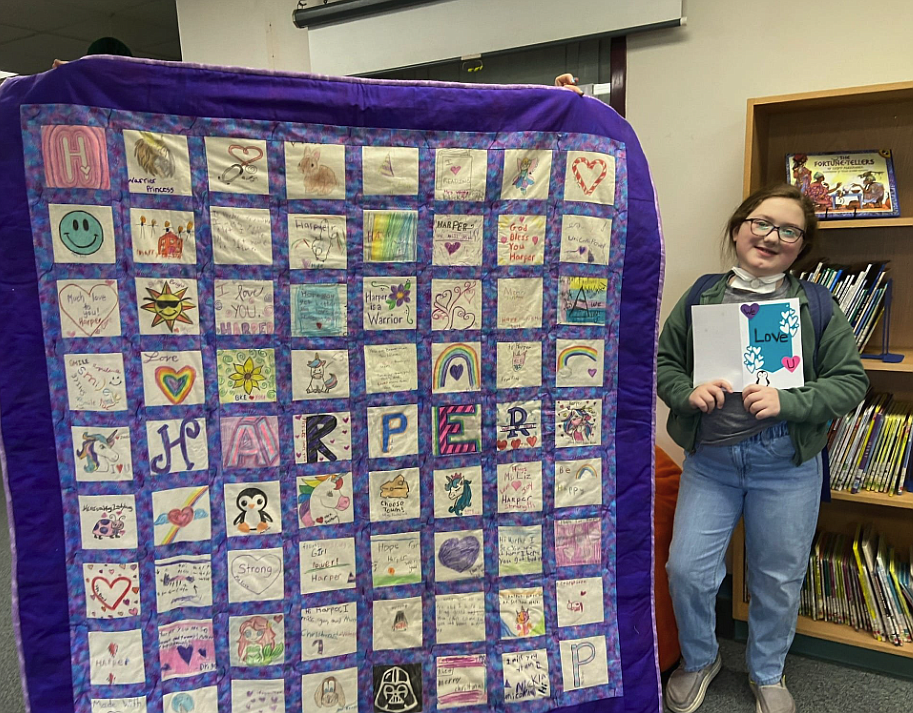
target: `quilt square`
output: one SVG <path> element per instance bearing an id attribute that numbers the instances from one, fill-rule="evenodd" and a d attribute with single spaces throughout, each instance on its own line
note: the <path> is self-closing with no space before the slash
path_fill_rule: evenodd
<path id="1" fill-rule="evenodd" d="M 56 263 L 97 264 L 114 263 L 116 255 L 115 242 L 115 231 L 111 206 L 87 205 L 72 205 L 50 204 L 48 208 L 51 230 L 54 259 Z"/>
<path id="2" fill-rule="evenodd" d="M 453 342 L 449 343 L 435 343 L 431 344 L 432 378 L 432 393 L 451 393 L 473 391 L 479 391 L 481 387 L 481 356 L 482 350 L 480 342 Z"/>
<path id="3" fill-rule="evenodd" d="M 217 670 L 213 626 L 212 619 L 185 620 L 159 627 L 158 634 L 159 657 L 163 680 L 196 676 Z"/>
<path id="4" fill-rule="evenodd" d="M 208 485 L 156 491 L 152 492 L 152 502 L 154 529 L 154 542 L 155 546 L 183 542 L 210 540 L 211 536 L 211 522 L 212 518 Z"/>
<path id="5" fill-rule="evenodd" d="M 599 565 L 602 561 L 602 553 L 601 520 L 597 518 L 556 520 L 554 524 L 555 530 L 555 554 L 557 566 L 562 567 L 589 565 Z"/>
<path id="6" fill-rule="evenodd" d="M 134 562 L 121 564 L 115 563 L 84 563 L 82 567 L 86 599 L 86 617 L 93 619 L 118 619 L 139 616 L 141 612 L 140 584 L 138 564 Z"/>
<path id="7" fill-rule="evenodd" d="M 373 587 L 378 588 L 406 584 L 415 584 L 422 581 L 422 561 L 420 532 L 406 532 L 386 535 L 371 535 L 371 554 Z"/>
<path id="8" fill-rule="evenodd" d="M 288 199 L 307 199 L 344 200 L 346 196 L 345 144 L 319 144 L 295 142 L 285 142 L 285 167 L 286 191 Z"/>
<path id="9" fill-rule="evenodd" d="M 542 328 L 542 307 L 543 303 L 542 278 L 504 278 L 498 279 L 498 291 L 497 324 L 498 329 L 513 329 Z"/>
<path id="10" fill-rule="evenodd" d="M 347 350 L 291 350 L 292 372 L 292 400 L 305 400 L 335 398 L 348 398 L 350 394 L 349 373 L 349 359 Z"/>
<path id="11" fill-rule="evenodd" d="M 544 261 L 546 236 L 546 217 L 541 215 L 499 215 L 498 220 L 498 264 L 503 266 L 510 265 L 522 265 L 527 266 L 542 265 Z"/>
<path id="12" fill-rule="evenodd" d="M 374 651 L 385 650 L 420 648 L 423 644 L 423 613 L 421 596 L 401 599 L 375 599 L 372 608 L 373 632 L 373 647 Z"/>
<path id="13" fill-rule="evenodd" d="M 301 675 L 301 686 L 303 706 L 306 710 L 312 700 L 318 709 L 324 708 L 330 711 L 350 711 L 357 712 L 359 689 L 358 668 L 351 668 Z"/>
<path id="14" fill-rule="evenodd" d="M 123 354 L 117 353 L 96 353 L 94 354 L 68 354 L 63 357 L 69 407 L 71 411 L 114 412 L 128 410 Z"/>
<path id="15" fill-rule="evenodd" d="M 607 295 L 608 279 L 578 276 L 560 276 L 558 284 L 558 323 L 570 325 L 585 325 L 604 326 L 606 321 Z"/>
<path id="16" fill-rule="evenodd" d="M 497 404 L 496 438 L 497 451 L 503 451 L 537 448 L 541 448 L 541 401 L 533 401 L 511 402 Z"/>
<path id="17" fill-rule="evenodd" d="M 441 532 L 435 532 L 434 540 L 435 552 L 435 580 L 439 582 L 448 582 L 467 579 L 477 579 L 484 576 L 484 538 L 482 529 Z"/>
<path id="18" fill-rule="evenodd" d="M 387 393 L 405 391 L 415 391 L 418 387 L 417 352 L 415 343 L 398 343 L 390 344 L 364 345 L 365 383 L 367 393 Z"/>
<path id="19" fill-rule="evenodd" d="M 297 480 L 297 514 L 300 528 L 316 527 L 354 522 L 354 505 L 352 472 L 342 472 L 333 474 L 305 476 L 299 476 Z"/>
<path id="20" fill-rule="evenodd" d="M 289 269 L 347 269 L 347 236 L 346 215 L 289 214 L 288 219 L 289 243 Z"/>
<path id="21" fill-rule="evenodd" d="M 267 145 L 265 140 L 208 136 L 204 138 L 205 144 L 210 191 L 260 195 L 269 194 L 269 176 L 267 156 Z"/>
<path id="22" fill-rule="evenodd" d="M 185 607 L 212 607 L 212 576 L 211 555 L 183 555 L 155 560 L 156 607 L 159 612 L 166 612 Z"/>
<path id="23" fill-rule="evenodd" d="M 133 494 L 119 495 L 78 496 L 81 539 L 83 548 L 96 550 L 113 549 L 136 549 L 138 544 L 135 498 Z"/>
<path id="24" fill-rule="evenodd" d="M 420 469 L 412 467 L 389 471 L 369 471 L 369 503 L 370 517 L 372 522 L 405 520 L 421 517 L 421 498 Z"/>
<path id="25" fill-rule="evenodd" d="M 502 589 L 498 592 L 501 639 L 526 638 L 544 635 L 546 630 L 544 595 L 542 587 L 529 587 L 531 588 Z"/>
<path id="26" fill-rule="evenodd" d="M 249 616 L 235 616 L 229 617 L 230 666 L 241 667 L 257 667 L 281 664 L 285 662 L 285 636 L 284 615 L 280 613 L 268 613 Z"/>
<path id="27" fill-rule="evenodd" d="M 337 604 L 302 608 L 301 613 L 301 653 L 303 661 L 308 661 L 350 654 L 357 652 L 357 604 L 354 600 Z"/>
<path id="28" fill-rule="evenodd" d="M 432 304 L 431 323 L 433 331 L 466 331 L 482 329 L 482 285 L 480 280 L 462 280 L 432 279 Z"/>
<path id="29" fill-rule="evenodd" d="M 139 309 L 139 325 L 141 334 L 182 335 L 199 335 L 199 300 L 196 280 L 186 280 L 179 278 L 143 278 L 137 277 L 135 281 L 137 302 Z"/>
<path id="30" fill-rule="evenodd" d="M 434 493 L 434 515 L 436 519 L 481 515 L 483 511 L 482 484 L 482 467 L 477 465 L 463 467 L 437 470 L 433 471 Z"/>
<path id="31" fill-rule="evenodd" d="M 546 648 L 512 652 L 506 652 L 502 654 L 502 665 L 505 703 L 521 702 L 549 697 L 551 692 L 550 686 L 548 657 Z"/>
<path id="32" fill-rule="evenodd" d="M 272 402 L 276 400 L 276 378 L 275 353 L 273 349 L 245 349 L 241 350 L 217 350 L 217 360 L 219 395 L 220 402 L 224 404 L 259 402 Z"/>
<path id="33" fill-rule="evenodd" d="M 418 215 L 415 210 L 365 210 L 363 214 L 364 262 L 393 263 L 415 262 Z"/>
<path id="34" fill-rule="evenodd" d="M 204 377 L 202 355 L 200 351 L 141 352 L 144 396 L 144 401 L 147 406 L 179 406 L 201 404 L 205 402 Z"/>
<path id="35" fill-rule="evenodd" d="M 121 337 L 120 303 L 117 280 L 74 279 L 72 280 L 58 280 L 57 285 L 57 292 L 61 331 L 63 338 L 86 337 Z"/>
<path id="36" fill-rule="evenodd" d="M 274 321 L 275 307 L 272 281 L 264 280 L 234 280 L 216 279 L 214 283 L 215 333 L 220 336 L 233 335 L 270 335 L 275 331 Z"/>
<path id="37" fill-rule="evenodd" d="M 549 196 L 552 161 L 552 151 L 548 150 L 516 149 L 506 149 L 504 153 L 504 168 L 501 195 L 501 200 L 547 200 Z"/>
<path id="38" fill-rule="evenodd" d="M 434 406 L 432 410 L 432 423 L 433 453 L 440 456 L 453 455 L 462 455 L 480 453 L 482 449 L 481 433 L 482 411 L 481 404 L 454 405 Z"/>
<path id="39" fill-rule="evenodd" d="M 133 480 L 133 473 L 130 432 L 128 427 L 75 426 L 71 427 L 76 480 L 84 482 L 128 481 Z"/>
<path id="40" fill-rule="evenodd" d="M 268 548 L 264 549 L 240 550 L 229 550 L 227 554 L 229 575 L 228 592 L 229 601 L 235 603 L 280 600 L 284 598 L 284 564 L 282 548 Z"/>
<path id="41" fill-rule="evenodd" d="M 280 487 L 279 481 L 268 481 L 264 482 L 240 482 L 224 484 L 224 496 L 227 537 L 254 536 L 264 534 L 274 534 L 282 531 Z"/>
<path id="42" fill-rule="evenodd" d="M 542 385 L 542 344 L 538 342 L 497 342 L 497 389 L 502 389 L 531 387 L 537 387 Z"/>
<path id="43" fill-rule="evenodd" d="M 107 152 L 107 142 L 105 129 L 97 126 L 71 125 L 45 125 L 40 128 L 41 142 L 41 153 L 44 169 L 44 185 L 50 188 L 110 189 L 110 173 Z"/>
<path id="44" fill-rule="evenodd" d="M 556 386 L 561 387 L 586 386 L 604 386 L 604 340 L 598 339 L 566 339 L 558 338 L 556 342 Z"/>
<path id="45" fill-rule="evenodd" d="M 449 148 L 435 150 L 435 201 L 485 201 L 487 174 L 487 151 L 478 149 L 458 148 Z"/>
<path id="46" fill-rule="evenodd" d="M 602 441 L 602 399 L 580 399 L 578 400 L 559 400 L 555 401 L 556 411 L 555 448 L 561 448 L 567 447 L 600 445 Z"/>
<path id="47" fill-rule="evenodd" d="M 221 429 L 222 463 L 223 468 L 265 468 L 279 465 L 280 459 L 278 420 L 276 416 L 245 416 L 221 418 L 220 423 Z"/>
<path id="48" fill-rule="evenodd" d="M 194 214 L 189 211 L 168 210 L 145 208 L 130 208 L 130 229 L 132 241 L 134 261 L 138 263 L 173 264 L 183 264 L 192 265 L 196 263 L 196 236 Z"/>
<path id="49" fill-rule="evenodd" d="M 186 136 L 148 131 L 125 130 L 122 132 L 128 176 L 128 184 L 130 193 L 162 195 L 192 195 L 190 162 Z"/>
<path id="50" fill-rule="evenodd" d="M 291 289 L 291 336 L 296 337 L 322 337 L 347 336 L 347 303 L 346 286 L 342 284 L 309 284 L 292 284 Z"/>
<path id="51" fill-rule="evenodd" d="M 563 198 L 567 201 L 576 201 L 596 203 L 606 205 L 613 205 L 615 193 L 615 158 L 611 155 L 588 151 L 568 151 L 566 159 L 565 194 Z"/>
<path id="52" fill-rule="evenodd" d="M 565 691 L 571 691 L 609 684 L 605 635 L 577 639 L 561 640 L 559 644 L 561 663 L 563 687 Z"/>
<path id="53" fill-rule="evenodd" d="M 611 219 L 590 216 L 566 214 L 562 216 L 560 258 L 561 262 L 603 265 L 608 265 L 611 254 L 611 239 L 612 223 Z"/>
<path id="54" fill-rule="evenodd" d="M 233 208 L 212 206 L 210 210 L 210 220 L 214 263 L 221 265 L 272 265 L 271 215 L 268 209 L 254 208 Z"/>
<path id="55" fill-rule="evenodd" d="M 407 330 L 416 329 L 415 313 L 417 296 L 415 289 L 416 281 L 413 275 L 403 277 L 385 277 L 363 278 L 363 326 L 365 330 Z"/>
<path id="56" fill-rule="evenodd" d="M 206 423 L 203 417 L 188 417 L 180 419 L 146 421 L 146 436 L 148 449 L 150 473 L 155 476 L 188 471 L 208 470 L 209 465 Z"/>
<path id="57" fill-rule="evenodd" d="M 88 631 L 88 643 L 90 667 L 90 681 L 93 686 L 103 686 L 146 683 L 142 634 L 140 629 L 123 631 Z"/>
<path id="58" fill-rule="evenodd" d="M 446 214 L 435 214 L 433 226 L 433 264 L 443 266 L 477 266 L 482 264 L 482 256 L 484 225 L 484 215 Z"/>
<path id="59" fill-rule="evenodd" d="M 416 195 L 418 191 L 418 167 L 419 152 L 417 148 L 384 146 L 363 146 L 362 151 L 362 165 L 363 191 L 365 195 Z"/>
<path id="60" fill-rule="evenodd" d="M 417 454 L 419 450 L 418 441 L 418 408 L 416 404 L 406 404 L 398 406 L 367 407 L 369 458 L 394 457 Z"/>
<path id="61" fill-rule="evenodd" d="M 435 597 L 435 612 L 436 640 L 437 644 L 466 643 L 476 641 L 484 641 L 486 637 L 485 619 L 486 611 L 484 591 L 445 595 L 441 594 Z"/>
<path id="62" fill-rule="evenodd" d="M 437 697 L 439 709 L 446 709 L 487 704 L 487 654 L 472 654 L 459 656 L 440 656 L 436 658 L 437 672 Z"/>
<path id="63" fill-rule="evenodd" d="M 299 542 L 300 578 L 301 594 L 350 589 L 356 588 L 356 572 L 355 539 L 350 537 L 309 541 Z"/>
<path id="64" fill-rule="evenodd" d="M 299 414 L 293 417 L 295 459 L 296 463 L 334 462 L 340 460 L 352 460 L 352 432 L 351 416 L 349 412 L 333 412 L 335 413 Z"/>

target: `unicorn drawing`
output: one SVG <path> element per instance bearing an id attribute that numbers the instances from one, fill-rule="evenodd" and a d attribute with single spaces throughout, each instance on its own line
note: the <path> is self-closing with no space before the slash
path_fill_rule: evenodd
<path id="1" fill-rule="evenodd" d="M 343 514 L 350 510 L 352 502 L 351 494 L 347 495 L 343 492 L 346 486 L 345 473 L 326 475 L 301 478 L 299 482 L 298 513 L 302 527 L 312 527 L 343 522 Z M 351 511 L 347 516 L 347 521 L 351 521 Z"/>
<path id="2" fill-rule="evenodd" d="M 93 434 L 84 431 L 82 444 L 76 454 L 78 459 L 85 460 L 85 472 L 90 473 L 104 473 L 111 472 L 110 464 L 119 461 L 119 454 L 113 450 L 117 431 L 115 430 L 107 437 L 97 433 Z"/>
<path id="3" fill-rule="evenodd" d="M 457 516 L 462 515 L 463 510 L 471 505 L 472 492 L 470 487 L 471 481 L 465 479 L 461 473 L 455 473 L 446 476 L 445 489 L 448 494 L 449 499 L 454 501 L 454 504 L 447 510 Z"/>

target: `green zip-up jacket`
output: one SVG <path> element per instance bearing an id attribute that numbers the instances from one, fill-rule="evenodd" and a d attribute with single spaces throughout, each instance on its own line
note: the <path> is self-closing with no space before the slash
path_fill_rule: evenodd
<path id="1" fill-rule="evenodd" d="M 825 447 L 830 422 L 852 411 L 865 396 L 869 382 L 856 347 L 854 334 L 842 310 L 835 303 L 832 318 L 824 329 L 818 349 L 818 361 L 814 364 L 815 334 L 807 296 L 799 280 L 788 274 L 789 288 L 786 296 L 799 298 L 805 386 L 780 391 L 780 419 L 785 420 L 796 452 L 794 462 L 798 465 L 815 456 Z M 666 429 L 675 442 L 689 452 L 694 452 L 702 415 L 701 411 L 689 405 L 688 399 L 693 389 L 693 353 L 692 330 L 685 317 L 690 288 L 676 305 L 666 321 L 659 340 L 657 364 L 657 394 L 671 408 Z M 699 304 L 720 304 L 731 272 L 701 294 Z"/>

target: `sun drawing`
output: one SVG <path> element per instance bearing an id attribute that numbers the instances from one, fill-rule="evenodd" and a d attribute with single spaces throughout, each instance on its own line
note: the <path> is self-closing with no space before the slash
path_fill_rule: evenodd
<path id="1" fill-rule="evenodd" d="M 262 366 L 255 367 L 252 359 L 250 357 L 242 364 L 234 364 L 235 372 L 228 376 L 233 382 L 233 388 L 243 388 L 246 394 L 250 395 L 253 389 L 260 389 L 260 382 L 266 380 L 265 376 L 261 375 Z"/>
<path id="2" fill-rule="evenodd" d="M 176 292 L 172 292 L 169 283 L 165 281 L 161 291 L 157 291 L 151 288 L 146 287 L 149 297 L 143 298 L 148 301 L 140 307 L 155 314 L 151 327 L 154 327 L 163 322 L 167 325 L 169 331 L 174 331 L 174 325 L 175 321 L 190 324 L 194 324 L 184 312 L 195 309 L 195 305 L 183 297 L 188 288 L 182 289 Z"/>

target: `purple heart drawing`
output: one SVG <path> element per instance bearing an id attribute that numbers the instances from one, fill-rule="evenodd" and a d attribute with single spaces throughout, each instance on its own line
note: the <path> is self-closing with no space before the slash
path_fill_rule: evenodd
<path id="1" fill-rule="evenodd" d="M 449 372 L 451 376 L 454 380 L 459 380 L 462 375 L 464 368 L 464 366 L 460 364 L 454 364 L 449 367 Z"/>
<path id="2" fill-rule="evenodd" d="M 176 649 L 181 659 L 188 665 L 189 665 L 194 652 L 193 647 L 189 645 L 187 646 L 177 646 Z"/>
<path id="3" fill-rule="evenodd" d="M 588 369 L 587 371 L 589 375 L 591 378 L 595 378 L 596 372 L 597 374 L 597 369 Z"/>
<path id="4" fill-rule="evenodd" d="M 199 648 L 198 651 L 201 657 L 205 658 L 207 655 L 207 649 L 203 648 Z"/>
<path id="5" fill-rule="evenodd" d="M 759 306 L 756 302 L 751 304 L 742 304 L 740 308 L 741 311 L 749 320 L 756 316 L 759 310 Z"/>
<path id="6" fill-rule="evenodd" d="M 449 255 L 453 255 L 461 246 L 461 242 L 457 241 L 452 242 L 445 242 L 444 246 L 447 251 Z"/>
<path id="7" fill-rule="evenodd" d="M 472 535 L 461 538 L 449 538 L 442 545 L 438 553 L 438 558 L 441 564 L 460 573 L 466 572 L 473 566 L 479 555 L 481 547 L 478 539 Z"/>

